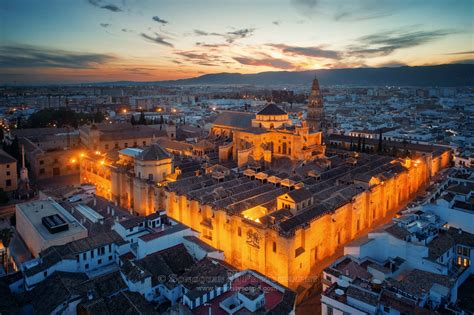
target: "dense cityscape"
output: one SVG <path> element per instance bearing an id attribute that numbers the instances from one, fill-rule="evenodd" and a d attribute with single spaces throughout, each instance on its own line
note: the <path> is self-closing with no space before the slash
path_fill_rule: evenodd
<path id="1" fill-rule="evenodd" d="M 411 51 L 447 36 L 471 35 L 470 50 L 443 55 L 472 57 L 472 19 L 470 31 L 409 32 L 405 30 L 357 38 L 368 47 L 348 46 L 356 55 L 325 45 L 307 47 L 262 43 L 281 52 L 278 58 L 268 52 L 259 52 L 260 60 L 247 60 L 245 42 L 263 31 L 261 26 L 229 31 L 182 33 L 182 37 L 219 38 L 227 44 L 195 42 L 194 52 L 179 50 L 178 36 L 169 30 L 174 23 L 154 15 L 149 20 L 159 26 L 151 37 L 151 26 L 137 37 L 187 59 L 174 61 L 175 70 L 147 73 L 143 65 L 132 76 L 115 64 L 113 71 L 106 67 L 124 55 L 101 57 L 78 52 L 20 45 L 13 52 L 10 35 L 3 35 L 0 50 L 0 276 L 0 314 L 342 314 L 474 314 L 474 65 L 465 59 L 428 62 L 423 52 L 416 61 L 407 57 L 404 64 L 370 63 L 403 50 Z M 73 16 L 85 16 L 87 10 L 100 13 L 100 29 L 108 34 L 112 46 L 118 40 L 113 28 L 119 23 L 110 16 L 146 16 L 149 3 L 138 9 L 127 1 L 88 0 L 79 5 Z M 370 21 L 397 16 L 395 8 L 379 3 L 373 7 L 365 4 L 331 16 L 334 23 Z M 289 2 L 298 19 L 288 29 L 312 23 L 326 4 L 310 0 Z M 472 1 L 446 8 L 442 1 L 432 6 L 447 12 L 439 27 L 460 15 L 458 26 L 465 22 L 461 10 L 473 10 Z M 235 67 L 224 55 L 216 57 L 219 44 L 243 50 L 231 58 L 246 67 Z M 27 0 L 0 6 L 0 18 L 10 21 L 5 12 L 19 14 Z M 226 66 L 226 72 L 189 70 L 178 75 L 180 69 L 188 69 L 185 62 L 213 69 L 215 62 Z M 296 57 L 338 60 L 337 64 L 307 64 L 307 60 Z M 56 12 L 63 4 L 52 2 L 37 12 Z M 291 22 L 274 18 L 268 24 L 281 29 Z M 137 34 L 137 30 L 122 28 L 122 34 Z M 170 61 L 166 53 L 161 57 L 165 66 Z M 236 16 L 245 16 L 236 3 Z M 23 41 L 23 32 L 10 28 Z"/>

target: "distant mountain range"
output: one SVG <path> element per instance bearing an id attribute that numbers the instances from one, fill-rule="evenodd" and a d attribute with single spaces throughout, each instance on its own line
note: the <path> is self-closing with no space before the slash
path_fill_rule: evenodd
<path id="1" fill-rule="evenodd" d="M 167 81 L 142 82 L 122 81 L 117 82 L 97 83 L 97 85 L 164 85 L 168 86 L 187 85 L 283 85 L 291 84 L 298 85 L 309 85 L 316 74 L 321 85 L 378 86 L 441 86 L 445 87 L 460 86 L 474 86 L 474 64 L 445 64 L 445 65 L 409 67 L 411 66 L 375 68 L 362 68 L 328 69 L 305 71 L 284 71 L 264 72 L 253 74 L 225 73 L 208 74 L 193 78 Z"/>

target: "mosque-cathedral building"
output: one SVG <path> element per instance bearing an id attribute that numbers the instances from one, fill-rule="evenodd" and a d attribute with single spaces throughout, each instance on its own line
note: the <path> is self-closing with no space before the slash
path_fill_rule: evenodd
<path id="1" fill-rule="evenodd" d="M 81 165 L 81 176 L 85 182 L 101 183 L 97 193 L 139 214 L 145 215 L 164 208 L 169 216 L 199 232 L 201 240 L 223 251 L 227 262 L 238 268 L 256 270 L 294 289 L 300 290 L 312 285 L 306 280 L 315 276 L 312 272 L 319 262 L 335 253 L 337 249 L 355 238 L 359 232 L 376 227 L 386 216 L 391 216 L 416 195 L 417 191 L 429 184 L 430 178 L 451 162 L 451 151 L 444 148 L 419 145 L 410 148 L 409 157 L 403 158 L 353 152 L 334 142 L 333 148 L 327 149 L 323 142 L 324 117 L 322 99 L 317 80 L 312 85 L 306 120 L 293 124 L 287 113 L 273 103 L 256 113 L 222 111 L 215 121 L 206 140 L 193 148 L 169 139 L 156 139 L 156 143 L 143 149 L 122 150 L 116 158 L 98 165 L 94 157 L 84 159 Z M 200 154 L 213 150 L 215 154 L 213 161 L 201 159 Z"/>

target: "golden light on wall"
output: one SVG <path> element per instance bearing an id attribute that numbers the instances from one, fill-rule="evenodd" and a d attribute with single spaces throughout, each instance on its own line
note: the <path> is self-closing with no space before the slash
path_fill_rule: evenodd
<path id="1" fill-rule="evenodd" d="M 266 215 L 268 211 L 267 210 L 266 208 L 261 206 L 259 206 L 243 211 L 242 214 L 244 218 L 260 223 L 259 217 L 260 218 Z"/>

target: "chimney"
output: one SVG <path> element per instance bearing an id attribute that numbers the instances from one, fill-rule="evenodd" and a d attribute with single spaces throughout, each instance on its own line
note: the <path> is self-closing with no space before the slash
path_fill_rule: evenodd
<path id="1" fill-rule="evenodd" d="M 371 286 L 374 291 L 376 292 L 380 292 L 382 283 L 382 281 L 378 279 L 373 279 L 371 282 Z"/>
<path id="2" fill-rule="evenodd" d="M 88 300 L 92 300 L 94 297 L 93 291 L 92 290 L 88 290 L 87 295 Z"/>
<path id="3" fill-rule="evenodd" d="M 336 289 L 335 292 L 336 296 L 336 300 L 339 301 L 344 301 L 344 291 L 341 289 Z"/>

